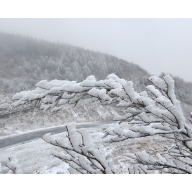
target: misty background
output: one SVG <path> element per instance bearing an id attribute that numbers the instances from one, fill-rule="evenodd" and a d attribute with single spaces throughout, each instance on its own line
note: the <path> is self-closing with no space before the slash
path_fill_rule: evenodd
<path id="1" fill-rule="evenodd" d="M 17 92 L 34 89 L 37 82 L 43 79 L 51 80 L 56 79 L 64 79 L 80 81 L 84 80 L 88 75 L 95 75 L 97 79 L 105 79 L 108 74 L 115 73 L 120 77 L 133 82 L 135 90 L 141 92 L 150 82 L 146 79 L 153 74 L 163 77 L 167 73 L 172 73 L 175 83 L 175 91 L 177 99 L 181 102 L 181 106 L 187 122 L 192 110 L 192 99 L 191 54 L 191 35 L 192 30 L 191 19 L 0 19 L 0 115 L 7 118 L 0 118 L 0 136 L 7 136 L 46 127 L 61 125 L 70 122 L 107 121 L 112 120 L 114 116 L 121 115 L 124 110 L 113 106 L 103 106 L 97 102 L 93 102 L 89 99 L 81 100 L 75 108 L 71 106 L 67 105 L 61 110 L 56 113 L 51 113 L 51 110 L 45 111 L 36 108 L 18 113 L 11 114 L 8 118 L 4 115 L 13 110 L 18 110 L 22 111 L 26 106 L 20 106 L 20 108 L 12 108 L 12 96 Z M 67 1 L 56 0 L 52 1 L 39 1 L 35 0 L 30 2 L 21 0 L 11 2 L 9 0 L 1 2 L 0 11 L 0 17 L 27 17 L 31 18 L 36 17 L 47 17 L 51 18 L 70 17 L 95 17 L 99 14 L 103 17 L 139 17 L 163 17 L 191 17 L 191 3 L 187 0 L 180 1 L 166 0 L 156 1 L 148 0 L 144 1 L 140 0 L 134 0 L 134 5 L 127 1 L 122 0 L 114 1 L 86 1 L 88 0 L 79 1 L 75 0 Z M 48 174 L 50 165 L 55 171 L 55 166 L 49 162 L 49 166 L 44 160 L 39 161 L 39 154 L 34 144 L 34 150 L 27 148 L 27 152 L 33 151 L 25 155 L 23 148 L 19 154 L 25 160 L 24 167 L 37 171 L 39 168 L 46 169 Z M 158 146 L 165 143 L 154 140 Z M 30 153 L 33 156 L 27 162 L 25 157 L 29 157 Z M 140 142 L 137 149 L 144 143 Z M 57 181 L 54 186 L 59 186 Z M 38 161 L 32 161 L 35 157 Z M 120 148 L 113 148 L 117 151 Z M 58 1 L 62 1 L 59 5 Z"/>
<path id="2" fill-rule="evenodd" d="M 191 52 L 192 48 L 192 40 L 191 36 L 192 32 L 192 19 L 4 19 L 0 18 L 0 31 L 5 32 L 25 35 L 54 42 L 65 43 L 91 50 L 109 54 L 125 60 L 129 62 L 134 62 L 152 74 L 158 75 L 162 72 L 169 73 L 180 77 L 187 81 L 192 81 L 191 71 L 192 69 L 192 56 Z"/>

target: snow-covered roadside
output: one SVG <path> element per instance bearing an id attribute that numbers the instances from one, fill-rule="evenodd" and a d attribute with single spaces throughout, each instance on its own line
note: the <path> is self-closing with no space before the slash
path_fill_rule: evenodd
<path id="1" fill-rule="evenodd" d="M 11 135 L 15 134 L 19 134 L 23 132 L 27 132 L 27 131 L 50 127 L 54 126 L 58 126 L 64 124 L 74 121 L 78 123 L 83 122 L 103 121 L 107 121 L 111 120 L 116 116 L 118 115 L 116 108 L 112 106 L 103 106 L 97 102 L 92 103 L 91 100 L 87 99 L 79 102 L 77 106 L 74 109 L 71 105 L 66 105 L 62 110 L 54 114 L 53 114 L 49 111 L 45 111 L 45 112 L 38 109 L 26 113 L 16 114 L 8 118 L 0 119 L 0 138 Z"/>
<path id="2" fill-rule="evenodd" d="M 18 159 L 20 163 L 22 169 L 22 173 L 29 174 L 41 173 L 44 174 L 52 174 L 61 173 L 68 174 L 69 172 L 67 171 L 68 165 L 60 160 L 52 156 L 52 151 L 63 151 L 59 148 L 46 143 L 46 142 L 41 139 L 39 139 L 28 143 L 3 150 L 0 150 L 0 161 L 1 161 L 11 155 L 15 155 Z M 159 136 L 142 138 L 138 139 L 132 139 L 120 142 L 114 143 L 107 143 L 102 138 L 104 134 L 102 129 L 87 129 L 89 132 L 93 142 L 94 142 L 96 147 L 101 147 L 105 152 L 107 159 L 113 160 L 115 167 L 123 173 L 127 173 L 127 168 L 129 164 L 124 155 L 129 152 L 135 152 L 144 150 L 149 151 L 150 147 L 155 148 L 159 150 L 163 150 L 164 146 L 171 145 L 173 141 L 166 139 Z M 65 137 L 66 132 L 55 135 L 56 138 Z M 130 127 L 125 124 L 121 124 L 126 130 Z"/>
<path id="3" fill-rule="evenodd" d="M 10 135 L 4 136 L 0 136 L 0 139 L 11 138 L 17 135 L 23 135 L 28 133 L 32 133 L 42 129 L 45 130 L 52 129 L 50 128 L 62 127 L 66 125 L 64 124 L 65 125 L 55 126 L 44 128 L 38 128 L 34 130 L 30 130 L 24 131 L 26 132 L 21 131 L 17 133 L 14 133 Z"/>
<path id="4" fill-rule="evenodd" d="M 45 128 L 43 127 L 32 130 L 28 130 L 24 132 L 23 131 L 17 132 L 19 133 L 14 133 L 10 135 L 4 136 L 0 136 L 0 140 L 1 139 L 11 138 L 15 136 L 22 135 L 29 133 L 31 133 L 41 130 L 46 130 L 62 127 L 63 127 L 67 124 L 62 124 L 58 126 L 45 127 L 47 128 Z M 91 124 L 89 123 L 93 124 L 94 127 L 102 128 L 102 127 L 100 124 L 98 127 L 98 124 L 102 123 L 99 121 L 95 121 L 93 122 L 89 122 L 77 123 L 79 125 Z M 103 125 L 104 127 L 108 125 L 109 126 L 111 124 L 107 124 L 107 125 Z M 106 123 L 108 123 L 107 121 Z"/>

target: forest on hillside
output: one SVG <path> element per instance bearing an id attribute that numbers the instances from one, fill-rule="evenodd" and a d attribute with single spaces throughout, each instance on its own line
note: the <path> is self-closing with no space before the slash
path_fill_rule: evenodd
<path id="1" fill-rule="evenodd" d="M 12 95 L 18 92 L 25 90 L 34 89 L 37 82 L 44 79 L 49 80 L 57 79 L 60 80 L 68 80 L 81 81 L 90 75 L 94 75 L 98 80 L 106 78 L 108 74 L 114 73 L 121 78 L 128 80 L 133 81 L 134 87 L 137 91 L 142 91 L 149 82 L 148 77 L 152 75 L 138 65 L 124 60 L 111 55 L 93 51 L 79 47 L 72 46 L 67 44 L 50 42 L 20 35 L 4 33 L 0 32 L 0 92 L 6 94 Z M 192 83 L 184 81 L 182 78 L 177 77 L 173 77 L 175 81 L 175 90 L 177 98 L 182 102 L 185 111 L 190 112 L 192 108 Z M 166 73 L 162 73 L 159 77 L 163 77 Z"/>
<path id="2" fill-rule="evenodd" d="M 28 37 L 24 37 L 20 35 L 8 34 L 0 33 L 0 79 L 0 90 L 9 93 L 13 93 L 28 89 L 34 88 L 35 84 L 39 81 L 43 79 L 51 80 L 55 79 L 62 80 L 70 80 L 81 81 L 90 75 L 94 75 L 98 79 L 105 78 L 109 73 L 114 73 L 123 78 L 134 81 L 136 88 L 140 90 L 144 88 L 147 83 L 147 79 L 149 75 L 148 72 L 137 65 L 107 54 L 104 54 L 65 44 L 48 42 L 43 40 L 39 40 Z"/>

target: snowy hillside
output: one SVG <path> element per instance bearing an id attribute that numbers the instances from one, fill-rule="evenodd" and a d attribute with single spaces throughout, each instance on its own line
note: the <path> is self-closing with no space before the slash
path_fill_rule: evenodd
<path id="1" fill-rule="evenodd" d="M 49 111 L 44 111 L 37 109 L 35 109 L 26 113 L 18 113 L 13 115 L 8 118 L 2 118 L 0 122 L 0 138 L 4 136 L 21 133 L 21 132 L 25 132 L 29 130 L 33 130 L 41 128 L 47 128 L 45 127 L 55 126 L 63 124 L 74 121 L 79 122 L 105 121 L 112 120 L 118 113 L 122 113 L 119 108 L 112 106 L 103 106 L 97 102 L 92 103 L 90 99 L 87 99 L 80 101 L 78 105 L 74 108 L 70 105 L 66 105 L 63 109 L 54 114 Z"/>
<path id="2" fill-rule="evenodd" d="M 132 80 L 135 84 L 136 88 L 140 90 L 143 89 L 147 82 L 148 72 L 137 65 L 107 54 L 105 54 L 65 44 L 46 42 L 48 41 L 34 39 L 29 37 L 24 37 L 20 35 L 17 35 L 2 33 L 0 31 L 0 90 L 4 92 L 13 93 L 34 88 L 35 84 L 39 81 L 44 79 L 51 80 L 55 79 L 62 80 L 73 80 L 80 81 L 91 75 L 95 75 L 96 78 L 101 79 L 111 73 L 114 73 L 125 79 Z"/>

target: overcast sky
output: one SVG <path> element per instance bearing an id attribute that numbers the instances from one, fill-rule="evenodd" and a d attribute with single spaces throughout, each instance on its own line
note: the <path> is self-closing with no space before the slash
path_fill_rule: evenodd
<path id="1" fill-rule="evenodd" d="M 192 19 L 0 19 L 0 31 L 5 32 L 17 33 L 31 36 L 51 41 L 57 42 L 57 41 L 66 43 L 92 50 L 110 54 L 134 63 L 138 64 L 151 73 L 158 75 L 163 71 L 175 75 L 179 76 L 188 81 L 192 81 Z"/>

